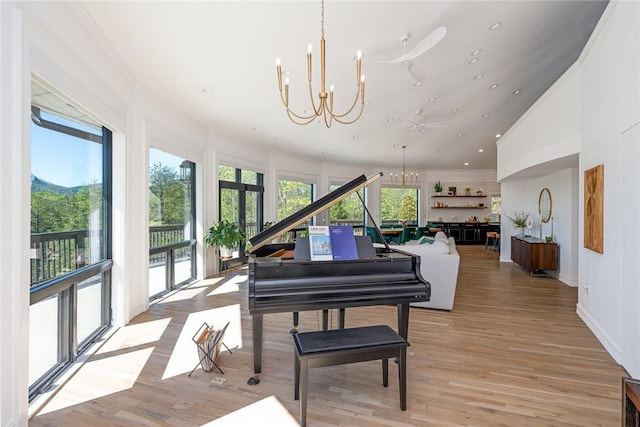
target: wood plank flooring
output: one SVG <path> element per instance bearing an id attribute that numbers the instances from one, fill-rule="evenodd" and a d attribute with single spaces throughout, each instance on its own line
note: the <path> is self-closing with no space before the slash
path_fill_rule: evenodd
<path id="1" fill-rule="evenodd" d="M 461 263 L 453 312 L 412 308 L 410 317 L 408 371 L 408 402 L 406 412 L 399 409 L 397 370 L 391 365 L 389 387 L 382 388 L 380 361 L 311 369 L 309 376 L 308 426 L 620 426 L 621 378 L 627 373 L 613 361 L 576 314 L 577 290 L 552 279 L 531 277 L 519 267 L 498 262 L 498 255 L 479 246 L 460 246 Z M 148 426 L 289 425 L 299 418 L 299 403 L 293 400 L 293 355 L 290 314 L 265 315 L 263 370 L 258 386 L 248 386 L 246 380 L 253 375 L 250 315 L 247 310 L 246 270 L 233 276 L 199 282 L 159 302 L 115 333 L 102 347 L 30 422 L 31 426 Z M 234 354 L 222 350 L 218 361 L 225 374 L 197 369 L 190 378 L 188 374 L 197 362 L 196 348 L 191 338 L 203 320 L 218 326 L 231 322 L 224 340 Z M 389 324 L 395 327 L 396 308 L 383 306 L 347 309 L 347 326 Z M 300 331 L 320 329 L 320 315 L 316 312 L 305 312 L 300 315 Z M 227 379 L 222 385 L 213 383 L 215 378 Z M 235 411 L 233 421 L 224 416 Z"/>

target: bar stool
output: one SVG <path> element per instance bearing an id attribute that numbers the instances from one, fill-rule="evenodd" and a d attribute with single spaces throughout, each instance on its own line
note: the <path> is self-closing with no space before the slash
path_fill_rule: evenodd
<path id="1" fill-rule="evenodd" d="M 442 231 L 442 229 L 438 227 L 432 227 L 428 229 L 430 230 L 429 231 L 430 235 L 435 236 L 438 232 Z"/>
<path id="2" fill-rule="evenodd" d="M 496 247 L 496 241 L 498 235 L 500 235 L 496 232 L 487 232 L 486 235 L 485 247 L 484 249 L 485 251 L 490 244 L 491 241 L 491 246 L 494 251 Z"/>
<path id="3" fill-rule="evenodd" d="M 500 233 L 496 232 L 495 234 L 494 247 L 494 251 L 499 252 L 500 252 L 500 240 L 501 236 Z"/>

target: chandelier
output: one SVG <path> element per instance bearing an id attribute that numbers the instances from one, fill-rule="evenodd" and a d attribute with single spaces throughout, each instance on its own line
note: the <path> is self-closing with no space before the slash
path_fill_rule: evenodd
<path id="1" fill-rule="evenodd" d="M 403 186 L 410 186 L 418 184 L 418 174 L 416 171 L 415 175 L 412 171 L 409 175 L 406 171 L 405 162 L 405 153 L 406 145 L 403 145 L 402 148 L 403 152 L 403 156 L 402 171 L 401 175 L 390 173 L 391 184 L 405 187 Z"/>
<path id="2" fill-rule="evenodd" d="M 312 47 L 309 43 L 307 54 L 308 87 L 312 110 L 310 115 L 304 115 L 298 114 L 292 111 L 289 105 L 289 77 L 285 78 L 283 92 L 282 75 L 282 71 L 279 58 L 276 58 L 278 84 L 281 100 L 286 110 L 287 115 L 292 122 L 298 125 L 305 125 L 311 123 L 318 117 L 322 116 L 325 124 L 327 128 L 331 127 L 333 120 L 342 124 L 352 124 L 360 118 L 363 112 L 364 106 L 365 85 L 364 77 L 361 73 L 362 52 L 358 51 L 356 55 L 356 92 L 352 105 L 346 112 L 339 114 L 334 111 L 334 85 L 332 84 L 328 93 L 326 92 L 325 77 L 325 49 L 324 26 L 324 0 L 321 0 L 321 9 L 320 72 L 320 82 L 321 88 L 318 94 L 318 100 L 314 99 L 312 84 Z M 354 110 L 358 102 L 360 98 L 360 106 L 359 111 L 356 116 Z M 354 115 L 350 114 L 354 111 Z"/>

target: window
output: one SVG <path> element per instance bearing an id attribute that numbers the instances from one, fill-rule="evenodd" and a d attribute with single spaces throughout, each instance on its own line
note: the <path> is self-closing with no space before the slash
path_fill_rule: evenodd
<path id="1" fill-rule="evenodd" d="M 238 224 L 244 228 L 246 240 L 248 240 L 262 230 L 263 222 L 263 174 L 258 172 L 240 169 L 224 165 L 218 165 L 220 218 Z M 244 250 L 239 250 L 247 242 L 242 242 L 240 247 L 232 249 L 232 260 L 225 260 L 228 267 L 246 263 L 247 259 Z"/>
<path id="2" fill-rule="evenodd" d="M 184 283 L 190 282 L 196 277 L 195 254 L 195 211 L 194 207 L 195 181 L 195 164 L 185 159 L 151 148 L 149 154 L 149 291 L 150 299 L 156 298 Z"/>
<path id="3" fill-rule="evenodd" d="M 29 397 L 30 401 L 44 390 L 83 352 L 104 333 L 110 324 L 111 266 L 111 132 L 57 92 L 34 77 L 32 81 L 31 166 L 31 198 L 30 305 Z"/>
<path id="4" fill-rule="evenodd" d="M 495 214 L 497 215 L 501 214 L 501 195 L 492 195 L 491 198 L 491 214 Z"/>
<path id="5" fill-rule="evenodd" d="M 365 211 L 363 202 L 364 200 L 364 189 L 359 190 L 359 191 L 332 205 L 329 212 L 330 216 L 330 225 L 351 225 L 361 229 L 364 227 Z M 332 184 L 330 187 L 330 191 L 334 191 L 340 187 L 340 185 Z"/>
<path id="6" fill-rule="evenodd" d="M 279 221 L 297 212 L 301 209 L 313 202 L 314 186 L 315 185 L 298 181 L 284 180 L 278 180 L 278 219 Z"/>
<path id="7" fill-rule="evenodd" d="M 381 192 L 381 218 L 383 224 L 398 223 L 406 223 L 410 225 L 418 226 L 419 210 L 419 189 L 415 188 L 387 187 L 382 187 Z"/>

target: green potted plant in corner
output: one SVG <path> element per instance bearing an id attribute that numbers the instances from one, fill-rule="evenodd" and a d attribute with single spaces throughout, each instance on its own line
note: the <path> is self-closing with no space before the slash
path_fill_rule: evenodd
<path id="1" fill-rule="evenodd" d="M 441 195 L 443 189 L 442 185 L 440 181 L 439 181 L 434 184 L 434 190 L 437 196 Z"/>
<path id="2" fill-rule="evenodd" d="M 522 212 L 514 212 L 514 216 L 513 217 L 507 216 L 508 219 L 512 222 L 513 226 L 520 229 L 521 231 L 521 235 L 524 235 L 524 230 L 527 226 L 527 221 L 529 218 L 530 214 L 528 213 L 525 214 L 524 211 Z"/>
<path id="3" fill-rule="evenodd" d="M 245 238 L 244 230 L 241 229 L 237 223 L 232 222 L 225 220 L 221 220 L 210 227 L 207 234 L 204 237 L 205 245 L 217 247 L 219 249 L 221 258 L 226 258 L 231 256 L 232 249 L 238 246 Z"/>

